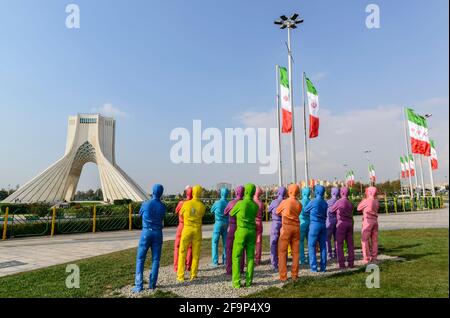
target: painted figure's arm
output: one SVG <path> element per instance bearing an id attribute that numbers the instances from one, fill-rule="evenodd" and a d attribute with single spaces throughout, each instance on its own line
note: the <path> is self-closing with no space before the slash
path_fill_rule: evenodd
<path id="1" fill-rule="evenodd" d="M 237 203 L 230 212 L 230 214 L 231 216 L 235 216 L 240 210 L 239 205 L 240 207 L 239 203 Z"/>

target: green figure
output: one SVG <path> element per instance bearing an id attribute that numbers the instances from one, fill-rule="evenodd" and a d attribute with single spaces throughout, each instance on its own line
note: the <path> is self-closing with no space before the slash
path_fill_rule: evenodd
<path id="1" fill-rule="evenodd" d="M 246 280 L 246 287 L 250 287 L 253 280 L 256 237 L 256 218 L 258 211 L 258 205 L 253 200 L 256 188 L 254 184 L 249 183 L 245 187 L 244 199 L 238 202 L 230 212 L 230 216 L 236 216 L 237 229 L 235 233 L 235 238 L 232 253 L 232 283 L 234 288 L 240 288 L 241 286 L 240 274 L 241 262 L 241 258 L 244 250 L 245 250 L 247 259 Z"/>

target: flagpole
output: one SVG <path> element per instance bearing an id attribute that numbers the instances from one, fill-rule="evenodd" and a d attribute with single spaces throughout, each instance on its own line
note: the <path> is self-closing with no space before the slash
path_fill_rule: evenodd
<path id="1" fill-rule="evenodd" d="M 304 148 L 305 174 L 305 178 L 308 183 L 309 179 L 309 170 L 308 155 L 307 134 L 307 130 L 306 109 L 306 99 L 305 92 L 306 94 L 305 83 L 305 72 L 303 72 L 302 83 L 303 104 L 303 114 L 304 134 Z"/>
<path id="2" fill-rule="evenodd" d="M 292 28 L 288 27 L 288 71 L 289 81 L 290 91 L 289 89 L 290 95 L 290 99 L 292 114 L 292 121 L 291 142 L 291 146 L 292 174 L 292 183 L 296 183 L 297 179 L 296 170 L 296 162 L 295 139 L 295 135 L 294 122 L 295 124 L 294 115 L 294 110 L 293 93 L 292 70 L 292 62 L 291 39 L 291 29 Z"/>
<path id="3" fill-rule="evenodd" d="M 406 110 L 407 109 L 403 108 L 404 126 L 405 145 L 406 153 L 408 154 L 410 153 L 409 148 L 408 136 L 407 129 L 407 125 Z M 410 197 L 412 201 L 414 193 L 413 190 L 412 181 L 410 173 L 409 174 L 410 193 Z"/>
<path id="4" fill-rule="evenodd" d="M 416 171 L 415 171 L 414 175 L 415 179 L 415 186 L 417 190 L 418 187 L 418 180 Z M 412 154 L 414 166 L 414 170 L 416 170 L 415 163 L 416 161 L 416 156 L 413 154 Z M 420 193 L 417 191 L 416 190 L 417 194 L 416 192 L 417 200 L 421 199 L 420 198 Z"/>
<path id="5" fill-rule="evenodd" d="M 432 196 L 435 197 L 436 194 L 435 193 L 434 183 L 433 172 L 431 161 L 431 154 L 428 158 L 429 170 L 430 175 L 431 187 Z"/>
<path id="6" fill-rule="evenodd" d="M 427 196 L 426 195 L 426 192 L 424 182 L 423 164 L 422 161 L 422 155 L 419 155 L 419 159 L 421 160 L 419 160 L 421 175 L 421 179 L 422 189 L 423 197 Z"/>
<path id="7" fill-rule="evenodd" d="M 283 184 L 282 175 L 282 167 L 281 146 L 281 138 L 280 117 L 280 101 L 279 94 L 280 96 L 279 89 L 279 65 L 276 65 L 276 86 L 277 84 L 276 90 L 277 118 L 278 138 L 278 142 L 279 162 L 279 173 L 278 180 L 280 188 Z"/>

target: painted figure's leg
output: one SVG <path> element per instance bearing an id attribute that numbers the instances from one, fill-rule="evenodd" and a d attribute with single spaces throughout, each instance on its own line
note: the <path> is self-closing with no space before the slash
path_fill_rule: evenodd
<path id="1" fill-rule="evenodd" d="M 372 261 L 375 262 L 377 261 L 378 253 L 378 223 L 375 223 L 373 226 L 371 234 L 372 247 L 372 251 L 371 253 L 372 257 Z"/>
<path id="2" fill-rule="evenodd" d="M 241 273 L 240 269 L 241 265 L 241 257 L 243 253 L 245 240 L 245 229 L 238 229 L 235 233 L 234 241 L 232 251 L 232 284 L 234 288 L 241 288 L 241 279 L 240 281 Z"/>
<path id="3" fill-rule="evenodd" d="M 177 272 L 178 266 L 179 249 L 183 227 L 179 225 L 177 228 L 177 230 L 174 245 L 174 262 L 173 264 L 174 268 L 174 272 Z"/>
<path id="4" fill-rule="evenodd" d="M 256 232 L 254 231 L 249 231 L 247 235 L 246 242 L 246 258 L 247 262 L 246 281 L 246 287 L 250 287 L 253 281 L 254 272 L 255 260 L 256 236 Z"/>
<path id="5" fill-rule="evenodd" d="M 214 225 L 214 228 L 212 238 L 212 265 L 218 265 L 218 248 L 220 236 L 220 225 L 217 221 Z"/>
<path id="6" fill-rule="evenodd" d="M 226 264 L 226 246 L 228 225 L 227 224 L 223 224 L 221 232 L 222 242 L 222 264 Z"/>
<path id="7" fill-rule="evenodd" d="M 139 292 L 143 290 L 143 274 L 145 261 L 148 250 L 150 245 L 149 243 L 149 239 L 147 235 L 145 230 L 143 230 L 141 236 L 138 247 L 136 262 L 135 288 L 132 290 L 135 292 Z"/>
<path id="8" fill-rule="evenodd" d="M 262 224 L 258 224 L 257 226 L 256 237 L 256 245 L 255 264 L 257 266 L 259 266 L 261 261 L 262 251 L 262 235 L 263 231 Z"/>
<path id="9" fill-rule="evenodd" d="M 320 270 L 323 272 L 327 271 L 326 270 L 327 260 L 326 239 L 327 241 L 327 230 L 325 226 L 322 226 L 319 237 L 319 243 L 321 256 L 320 265 Z"/>
<path id="10" fill-rule="evenodd" d="M 299 250 L 300 232 L 300 228 L 296 226 L 293 226 L 293 232 L 291 237 L 292 255 L 292 269 L 291 276 L 294 280 L 298 278 L 299 266 L 299 257 L 300 259 Z"/>
<path id="11" fill-rule="evenodd" d="M 188 251 L 187 249 L 186 264 L 185 262 L 186 266 L 186 271 L 191 271 L 192 261 L 192 244 L 189 244 Z"/>
<path id="12" fill-rule="evenodd" d="M 320 229 L 319 225 L 317 225 L 314 223 L 310 223 L 309 233 L 308 238 L 308 251 L 310 268 L 312 272 L 317 272 L 317 264 L 316 249 L 316 245 L 318 241 L 318 237 Z"/>
<path id="13" fill-rule="evenodd" d="M 270 252 L 271 262 L 272 268 L 277 269 L 278 267 L 278 246 L 279 234 L 280 234 L 279 230 L 280 228 L 278 222 L 272 222 L 271 228 L 270 239 Z"/>
<path id="14" fill-rule="evenodd" d="M 226 245 L 226 273 L 229 275 L 233 274 L 232 273 L 232 255 L 233 245 L 235 237 L 235 233 L 236 229 L 235 225 L 230 225 L 230 227 L 228 231 Z"/>
<path id="15" fill-rule="evenodd" d="M 346 225 L 343 223 L 341 223 L 337 225 L 336 234 L 337 256 L 340 269 L 341 268 L 345 268 L 345 264 L 344 245 L 344 241 L 346 233 Z"/>
<path id="16" fill-rule="evenodd" d="M 281 281 L 286 281 L 287 279 L 287 261 L 288 245 L 289 243 L 287 230 L 285 226 L 284 225 L 281 229 L 278 244 L 278 264 L 279 276 Z"/>
<path id="17" fill-rule="evenodd" d="M 362 226 L 361 239 L 361 243 L 363 256 L 363 260 L 365 263 L 370 262 L 371 254 L 370 255 L 369 241 L 370 233 L 369 224 L 368 224 L 364 222 Z"/>
<path id="18" fill-rule="evenodd" d="M 195 231 L 193 235 L 192 244 L 192 265 L 190 275 L 190 279 L 192 280 L 196 278 L 197 278 L 199 263 L 200 253 L 201 247 L 202 235 L 201 228 L 197 229 L 195 229 Z"/>
<path id="19" fill-rule="evenodd" d="M 348 249 L 348 265 L 351 269 L 354 265 L 354 250 L 353 231 L 353 224 L 349 223 L 347 226 L 346 236 L 346 240 Z"/>
<path id="20" fill-rule="evenodd" d="M 187 251 L 188 247 L 191 243 L 192 235 L 193 234 L 192 229 L 188 228 L 189 227 L 184 227 L 181 238 L 180 243 L 180 247 L 178 263 L 177 280 L 182 282 L 183 280 L 184 282 L 185 267 Z"/>
<path id="21" fill-rule="evenodd" d="M 163 239 L 162 235 L 162 231 L 158 232 L 155 232 L 152 238 L 151 246 L 152 258 L 152 266 L 149 281 L 149 288 L 151 289 L 155 289 L 157 283 L 160 264 L 160 260 L 162 249 Z"/>

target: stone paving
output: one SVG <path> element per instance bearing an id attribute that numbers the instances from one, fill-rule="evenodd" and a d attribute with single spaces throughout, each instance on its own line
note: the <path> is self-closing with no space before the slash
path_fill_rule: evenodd
<path id="1" fill-rule="evenodd" d="M 140 236 L 140 231 L 119 231 L 111 232 L 64 235 L 58 235 L 54 237 L 40 237 L 22 238 L 0 241 L 0 277 L 55 265 L 67 263 L 82 259 L 136 247 Z M 386 215 L 382 213 L 379 217 L 379 223 L 380 231 L 396 229 L 417 228 L 449 228 L 449 211 L 447 207 L 443 209 L 423 212 L 408 212 Z M 164 240 L 174 240 L 176 228 L 165 228 L 164 233 Z M 213 225 L 204 225 L 203 230 L 203 238 L 211 238 Z M 355 216 L 355 231 L 361 231 L 361 217 Z M 270 222 L 265 222 L 264 227 L 264 235 L 270 235 Z M 26 263 L 6 267 L 8 262 L 12 261 Z"/>

